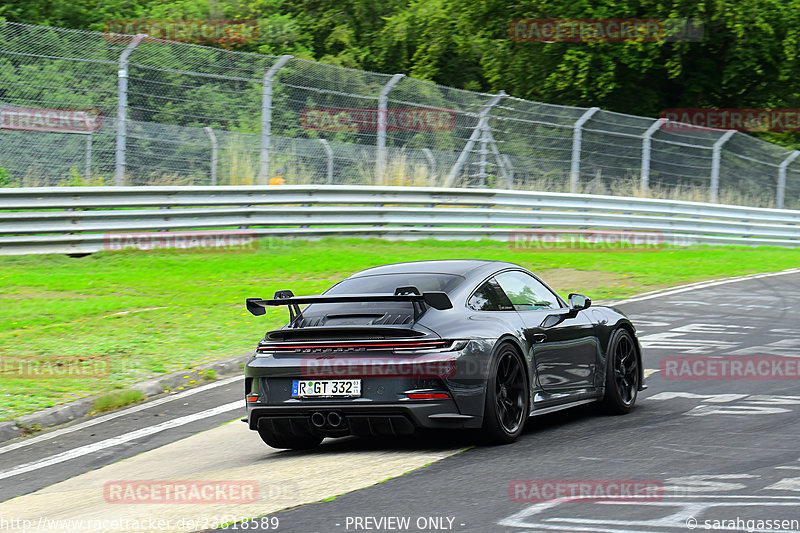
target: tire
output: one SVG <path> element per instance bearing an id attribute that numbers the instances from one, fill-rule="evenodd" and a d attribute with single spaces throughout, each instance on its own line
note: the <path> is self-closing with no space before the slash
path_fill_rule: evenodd
<path id="1" fill-rule="evenodd" d="M 608 414 L 619 415 L 628 413 L 633 410 L 638 396 L 640 373 L 639 367 L 640 363 L 634 339 L 626 329 L 621 328 L 614 331 L 607 358 L 605 388 L 605 393 L 602 402 L 602 410 Z"/>
<path id="2" fill-rule="evenodd" d="M 491 365 L 486 389 L 484 415 L 482 435 L 488 444 L 508 444 L 514 442 L 523 431 L 529 412 L 529 390 L 526 371 L 523 358 L 516 349 L 509 344 L 502 344 Z"/>
<path id="3" fill-rule="evenodd" d="M 290 434 L 271 431 L 267 426 L 260 424 L 258 428 L 258 433 L 261 438 L 268 446 L 278 449 L 288 449 L 301 450 L 315 448 L 321 443 L 324 437 L 317 435 L 303 432 Z"/>

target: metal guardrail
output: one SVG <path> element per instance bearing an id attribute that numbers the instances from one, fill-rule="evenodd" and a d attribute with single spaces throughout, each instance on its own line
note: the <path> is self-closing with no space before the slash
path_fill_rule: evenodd
<path id="1" fill-rule="evenodd" d="M 169 187 L 61 187 L 0 189 L 0 255 L 47 253 L 90 253 L 103 250 L 112 234 L 154 232 L 153 235 L 179 235 L 182 231 L 240 229 L 257 236 L 286 237 L 357 236 L 397 239 L 512 239 L 531 230 L 645 232 L 658 235 L 659 242 L 678 245 L 709 244 L 800 246 L 800 211 L 626 197 L 520 191 L 401 187 L 307 185 L 303 186 Z"/>

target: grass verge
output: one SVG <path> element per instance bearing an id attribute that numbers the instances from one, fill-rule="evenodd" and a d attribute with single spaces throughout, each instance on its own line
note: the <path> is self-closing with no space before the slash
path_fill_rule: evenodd
<path id="1" fill-rule="evenodd" d="M 297 294 L 316 294 L 354 271 L 386 263 L 424 259 L 477 258 L 513 261 L 539 273 L 561 293 L 582 292 L 596 300 L 623 297 L 653 289 L 700 280 L 786 269 L 800 265 L 800 250 L 774 248 L 710 247 L 601 250 L 571 249 L 517 249 L 496 241 L 449 242 L 435 241 L 395 242 L 353 239 L 327 239 L 316 241 L 270 241 L 256 250 L 236 252 L 153 250 L 100 253 L 81 258 L 54 256 L 0 257 L 0 382 L 0 421 L 77 398 L 127 387 L 134 382 L 251 350 L 265 331 L 286 323 L 286 309 L 268 310 L 266 316 L 252 317 L 244 308 L 245 297 L 269 297 L 278 289 L 290 288 Z M 17 370 L 19 360 L 50 364 L 45 369 L 82 364 L 95 370 L 72 375 Z M 16 362 L 9 368 L 2 363 L 5 359 Z"/>
<path id="2" fill-rule="evenodd" d="M 105 393 L 97 397 L 93 402 L 93 412 L 98 413 L 114 410 L 122 407 L 143 401 L 146 397 L 142 391 L 130 389 L 124 389 Z"/>

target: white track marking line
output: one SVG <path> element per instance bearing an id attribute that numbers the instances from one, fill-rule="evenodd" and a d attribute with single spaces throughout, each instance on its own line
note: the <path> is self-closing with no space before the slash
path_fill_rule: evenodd
<path id="1" fill-rule="evenodd" d="M 644 294 L 625 299 L 614 301 L 612 305 L 618 305 L 642 301 L 663 296 L 669 296 L 695 290 L 738 282 L 769 277 L 800 273 L 800 268 L 795 268 L 778 272 L 754 274 L 743 276 L 703 282 L 700 282 L 669 289 L 662 290 Z"/>
<path id="2" fill-rule="evenodd" d="M 69 450 L 47 458 L 18 466 L 10 470 L 0 472 L 0 480 L 43 468 L 131 441 L 184 425 L 236 409 L 244 409 L 244 403 L 241 399 L 233 402 L 203 411 L 163 422 L 154 426 L 145 427 L 135 431 Z"/>
<path id="3" fill-rule="evenodd" d="M 226 385 L 234 382 L 243 379 L 244 375 L 237 375 L 174 394 L 147 402 L 122 410 L 106 415 L 95 418 L 73 425 L 32 437 L 23 440 L 0 448 L 0 454 L 8 452 L 33 444 L 54 438 L 89 427 L 120 417 L 164 404 L 171 401 L 182 399 L 195 394 L 217 387 Z"/>

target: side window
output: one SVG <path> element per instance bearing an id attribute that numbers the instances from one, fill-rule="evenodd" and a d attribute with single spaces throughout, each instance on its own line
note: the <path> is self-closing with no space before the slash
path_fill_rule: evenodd
<path id="1" fill-rule="evenodd" d="M 515 309 L 493 277 L 481 285 L 475 292 L 468 302 L 468 306 L 472 309 L 478 311 L 507 311 Z"/>
<path id="2" fill-rule="evenodd" d="M 509 271 L 497 275 L 495 279 L 513 305 L 514 309 L 520 311 L 533 310 L 556 309 L 560 308 L 560 304 L 555 294 L 533 277 L 523 272 L 517 271 Z"/>

